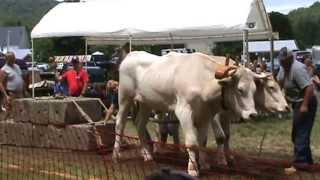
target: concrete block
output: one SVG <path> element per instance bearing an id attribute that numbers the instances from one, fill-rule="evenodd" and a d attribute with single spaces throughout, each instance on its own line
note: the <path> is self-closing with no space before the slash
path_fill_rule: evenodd
<path id="1" fill-rule="evenodd" d="M 96 134 L 98 134 L 101 138 L 103 145 L 110 148 L 114 145 L 114 124 L 107 124 L 106 126 L 102 124 L 98 125 L 94 128 L 90 125 L 86 124 L 74 125 L 69 125 L 65 127 L 58 127 L 51 125 L 46 126 L 42 125 L 33 125 L 29 123 L 2 122 L 0 124 L 0 144 L 4 144 L 20 146 L 29 147 L 43 148 L 64 149 L 72 150 L 89 151 L 95 151 L 98 147 L 97 143 Z"/>
<path id="2" fill-rule="evenodd" d="M 14 101 L 13 113 L 13 117 L 16 122 L 30 122 L 37 125 L 46 125 L 50 124 L 55 125 L 62 126 L 70 124 L 75 124 L 88 123 L 81 115 L 79 111 L 76 107 L 73 102 L 74 101 L 85 111 L 94 122 L 99 121 L 103 118 L 102 115 L 102 108 L 97 98 L 74 98 L 56 99 L 47 97 L 49 98 L 32 99 L 30 98 L 19 99 Z"/>

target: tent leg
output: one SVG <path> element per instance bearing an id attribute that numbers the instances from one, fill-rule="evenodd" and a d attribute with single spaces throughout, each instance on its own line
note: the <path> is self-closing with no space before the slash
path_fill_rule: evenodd
<path id="1" fill-rule="evenodd" d="M 243 33 L 243 56 L 242 60 L 244 64 L 250 63 L 249 62 L 248 47 L 248 30 L 244 30 Z"/>
<path id="2" fill-rule="evenodd" d="M 270 33 L 270 53 L 271 67 L 271 72 L 274 73 L 274 57 L 273 59 L 274 53 L 274 40 L 272 30 Z"/>
<path id="3" fill-rule="evenodd" d="M 88 48 L 88 42 L 86 37 L 85 39 L 85 59 L 84 57 L 85 61 L 85 66 L 87 69 L 87 61 L 86 58 L 87 60 Z"/>
<path id="4" fill-rule="evenodd" d="M 171 50 L 172 52 L 174 48 L 174 42 L 172 33 L 169 33 L 170 38 L 171 42 L 170 46 Z"/>
<path id="5" fill-rule="evenodd" d="M 88 53 L 88 45 L 87 38 L 85 38 L 85 55 L 89 54 Z"/>
<path id="6" fill-rule="evenodd" d="M 132 50 L 132 36 L 130 34 L 129 39 L 129 52 L 133 51 Z"/>
<path id="7" fill-rule="evenodd" d="M 34 80 L 35 82 L 34 77 L 35 79 L 34 74 L 34 41 L 32 38 L 31 42 L 32 48 L 32 97 L 34 100 L 35 96 L 35 89 L 33 85 L 34 85 Z"/>

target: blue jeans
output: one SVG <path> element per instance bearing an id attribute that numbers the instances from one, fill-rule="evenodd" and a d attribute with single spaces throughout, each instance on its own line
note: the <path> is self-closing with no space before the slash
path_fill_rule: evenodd
<path id="1" fill-rule="evenodd" d="M 315 96 L 314 96 L 310 99 L 308 107 L 308 112 L 302 114 L 299 112 L 302 102 L 293 103 L 292 105 L 293 111 L 293 121 L 292 136 L 292 140 L 294 144 L 294 163 L 304 163 L 313 164 L 312 153 L 311 154 L 310 143 L 310 138 L 313 125 L 317 109 L 317 100 Z"/>
<path id="2" fill-rule="evenodd" d="M 54 94 L 60 94 L 66 96 L 68 96 L 68 86 L 66 82 L 57 82 L 54 87 Z"/>

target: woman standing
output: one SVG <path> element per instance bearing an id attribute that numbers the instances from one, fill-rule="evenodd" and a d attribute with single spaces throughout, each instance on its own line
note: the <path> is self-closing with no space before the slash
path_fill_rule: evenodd
<path id="1" fill-rule="evenodd" d="M 21 98 L 23 95 L 23 85 L 22 72 L 20 68 L 16 63 L 15 65 L 16 59 L 14 53 L 10 52 L 8 52 L 5 56 L 5 61 L 6 61 L 5 65 L 1 68 L 0 73 L 0 90 L 4 97 L 4 101 L 8 110 L 10 110 L 11 106 L 11 100 L 15 98 Z"/>
<path id="2" fill-rule="evenodd" d="M 313 164 L 313 161 L 310 146 L 310 139 L 311 131 L 313 126 L 317 108 L 317 100 L 314 94 L 314 90 L 312 80 L 309 74 L 305 65 L 293 59 L 292 52 L 288 51 L 287 48 L 281 48 L 278 60 L 279 59 L 281 67 L 277 77 L 281 87 L 284 88 L 286 96 L 288 102 L 292 104 L 293 115 L 292 139 L 294 146 L 294 162 L 293 167 L 286 169 L 287 173 L 293 172 L 297 169 L 303 169 L 307 167 L 311 164 Z"/>

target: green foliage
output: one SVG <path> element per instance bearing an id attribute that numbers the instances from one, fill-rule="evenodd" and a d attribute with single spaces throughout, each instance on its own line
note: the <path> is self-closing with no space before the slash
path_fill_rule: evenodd
<path id="1" fill-rule="evenodd" d="M 46 12 L 57 4 L 57 2 L 53 0 L 1 0 L 0 7 L 0 26 L 11 26 L 22 25 L 26 26 L 29 31 L 37 23 Z"/>
<path id="2" fill-rule="evenodd" d="M 320 2 L 317 2 L 308 8 L 300 8 L 296 10 L 290 12 L 289 15 L 290 22 L 292 26 L 293 32 L 295 37 L 298 41 L 301 46 L 306 47 L 304 48 L 310 47 L 313 45 L 319 45 L 320 43 Z"/>
<path id="3" fill-rule="evenodd" d="M 212 51 L 214 55 L 221 56 L 226 56 L 226 54 L 233 55 L 237 55 L 241 54 L 242 50 L 242 42 L 219 42 L 221 43 L 217 43 L 215 48 Z"/>
<path id="4" fill-rule="evenodd" d="M 36 61 L 46 62 L 50 56 L 54 56 L 73 55 L 81 55 L 85 54 L 85 42 L 84 38 L 80 37 L 64 37 L 62 38 L 53 38 L 47 39 L 49 38 L 36 39 L 34 42 L 34 52 Z"/>
<path id="5" fill-rule="evenodd" d="M 291 39 L 293 38 L 293 34 L 292 29 L 289 18 L 287 15 L 282 14 L 278 12 L 272 12 L 268 14 L 270 15 L 269 16 L 273 29 L 274 32 L 279 32 L 280 39 Z"/>

